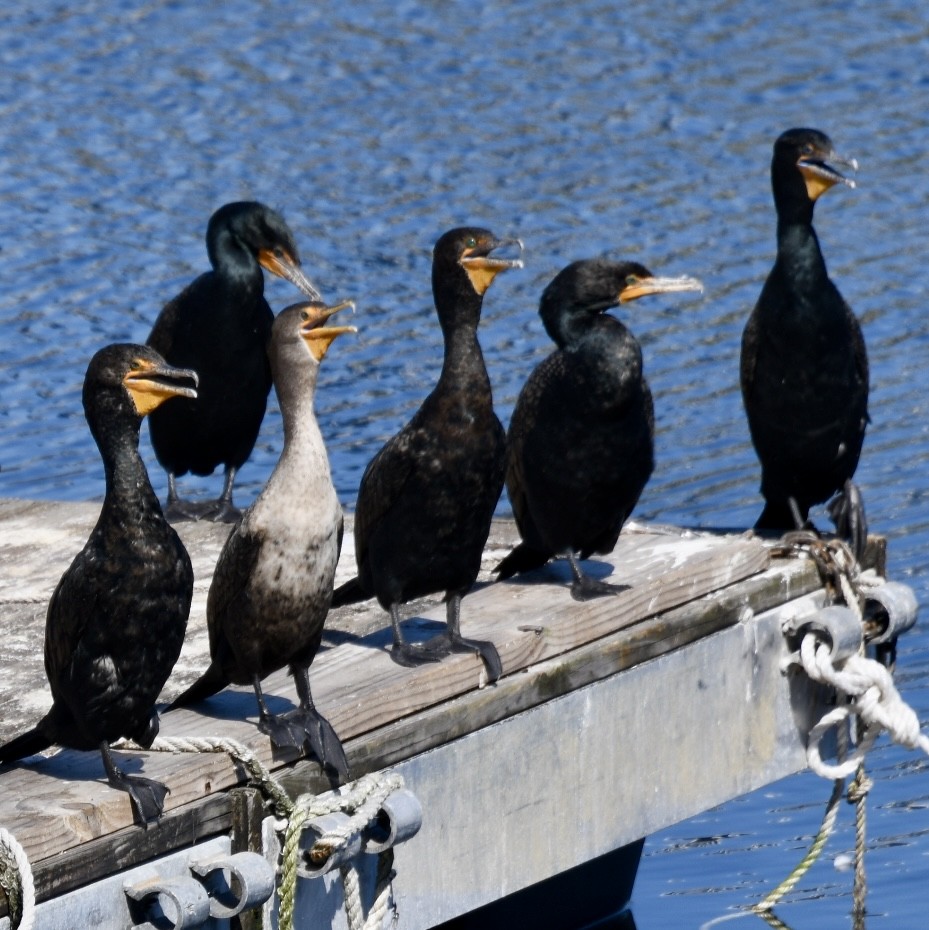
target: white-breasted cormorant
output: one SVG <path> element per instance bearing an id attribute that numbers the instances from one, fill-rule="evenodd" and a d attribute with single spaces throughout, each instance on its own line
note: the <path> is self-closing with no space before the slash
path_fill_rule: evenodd
<path id="1" fill-rule="evenodd" d="M 54 705 L 36 727 L 0 748 L 0 763 L 28 756 L 55 744 L 80 750 L 100 749 L 110 785 L 129 794 L 136 819 L 143 824 L 161 814 L 167 789 L 157 781 L 121 772 L 111 756 L 109 743 L 125 737 L 147 748 L 159 732 L 155 702 L 180 653 L 186 629 L 193 588 L 193 573 L 188 553 L 163 514 L 137 447 L 142 418 L 168 399 L 196 397 L 196 373 L 171 367 L 149 346 L 112 345 L 97 352 L 88 367 L 83 390 L 85 415 L 104 462 L 106 493 L 99 518 L 87 542 L 58 583 L 48 606 L 45 643 L 45 665 Z"/>
<path id="2" fill-rule="evenodd" d="M 231 502 L 236 473 L 251 454 L 263 419 L 272 381 L 266 349 L 274 316 L 265 298 L 262 268 L 293 283 L 313 301 L 321 298 L 301 269 L 293 235 L 280 214 L 258 202 L 234 202 L 220 208 L 210 217 L 206 237 L 208 255 L 213 270 L 202 274 L 161 310 L 147 342 L 171 364 L 195 369 L 201 378 L 198 398 L 161 408 L 150 419 L 151 440 L 158 460 L 169 476 L 166 515 L 172 520 L 205 518 L 221 522 L 233 522 L 241 515 Z M 185 474 L 210 475 L 219 464 L 226 470 L 221 497 L 204 505 L 178 499 L 176 478 Z"/>
<path id="3" fill-rule="evenodd" d="M 535 368 L 517 399 L 508 434 L 507 488 L 522 541 L 495 569 L 501 579 L 542 565 L 555 555 L 567 557 L 573 574 L 572 595 L 579 600 L 623 589 L 595 580 L 581 570 L 576 557 L 610 553 L 653 470 L 654 420 L 652 395 L 644 377 L 640 345 L 624 324 L 604 311 L 645 295 L 702 289 L 700 282 L 692 278 L 658 278 L 638 263 L 594 259 L 574 262 L 561 271 L 543 291 L 539 312 L 546 330 L 558 348 Z"/>
<path id="4" fill-rule="evenodd" d="M 408 424 L 384 445 L 368 465 L 362 477 L 355 514 L 354 533 L 358 576 L 335 590 L 333 607 L 373 597 L 390 613 L 393 631 L 392 657 L 401 664 L 410 665 L 438 659 L 452 651 L 471 651 L 481 655 L 492 681 L 503 673 L 499 656 L 491 642 L 462 639 L 460 631 L 460 602 L 477 578 L 492 516 L 503 486 L 505 466 L 505 433 L 493 409 L 491 386 L 477 337 L 484 294 L 498 273 L 522 265 L 521 261 L 492 257 L 491 252 L 508 242 L 481 228 L 462 227 L 450 230 L 439 238 L 433 252 L 432 281 L 434 301 L 444 339 L 444 362 L 438 383 Z M 447 630 L 419 647 L 406 641 L 400 626 L 400 606 L 408 601 L 444 590 L 447 603 Z"/>
<path id="5" fill-rule="evenodd" d="M 345 778 L 349 770 L 340 741 L 326 719 L 314 707 L 307 673 L 320 645 L 341 546 L 343 517 L 332 481 L 326 450 L 313 407 L 319 364 L 336 336 L 356 329 L 322 325 L 348 302 L 329 308 L 317 301 L 288 306 L 274 321 L 269 349 L 273 378 L 284 424 L 284 444 L 279 461 L 265 487 L 235 526 L 220 555 L 208 596 L 207 613 L 212 662 L 204 675 L 178 698 L 172 706 L 186 705 L 214 694 L 231 683 L 253 685 L 260 710 L 259 727 L 278 746 L 303 747 Z M 301 708 L 285 716 L 274 716 L 265 704 L 260 683 L 268 674 L 286 666 L 293 672 Z"/>
<path id="6" fill-rule="evenodd" d="M 751 436 L 762 466 L 761 491 L 766 503 L 755 528 L 782 531 L 803 527 L 810 507 L 840 493 L 832 508 L 840 534 L 851 538 L 859 553 L 867 536 L 863 508 L 852 480 L 859 458 L 868 419 L 869 372 L 866 349 L 859 322 L 829 277 L 812 222 L 816 199 L 837 182 L 855 186 L 835 166 L 857 168 L 855 161 L 838 156 L 828 136 L 812 129 L 791 129 L 775 141 L 771 169 L 772 186 L 777 215 L 777 257 L 743 333 L 741 360 L 741 385 Z"/>

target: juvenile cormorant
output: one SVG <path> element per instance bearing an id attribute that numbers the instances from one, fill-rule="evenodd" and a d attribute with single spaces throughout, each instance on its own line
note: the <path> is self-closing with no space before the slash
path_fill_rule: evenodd
<path id="1" fill-rule="evenodd" d="M 741 385 L 751 436 L 762 466 L 761 491 L 766 503 L 755 528 L 782 531 L 803 527 L 810 507 L 841 491 L 832 508 L 840 535 L 851 537 L 858 552 L 867 536 L 862 505 L 851 480 L 858 462 L 866 428 L 869 381 L 867 354 L 859 322 L 829 277 L 812 222 L 816 199 L 837 182 L 855 186 L 835 166 L 857 167 L 855 161 L 838 156 L 829 137 L 814 129 L 792 129 L 782 134 L 774 144 L 771 174 L 777 218 L 777 257 L 742 336 Z"/>
<path id="2" fill-rule="evenodd" d="M 186 549 L 163 515 L 137 447 L 142 418 L 170 397 L 195 398 L 197 374 L 168 366 L 149 346 L 112 345 L 97 352 L 88 367 L 83 390 L 85 415 L 104 462 L 106 492 L 100 516 L 85 546 L 59 581 L 48 606 L 45 642 L 45 665 L 54 705 L 36 727 L 0 748 L 0 763 L 25 757 L 55 744 L 79 750 L 100 749 L 110 786 L 128 792 L 136 819 L 143 824 L 161 814 L 167 788 L 156 781 L 122 772 L 114 763 L 108 743 L 126 737 L 148 748 L 159 731 L 155 702 L 181 651 L 192 597 L 193 573 Z"/>
<path id="3" fill-rule="evenodd" d="M 574 262 L 561 271 L 543 291 L 539 312 L 547 332 L 558 348 L 535 368 L 519 395 L 508 432 L 507 488 L 522 541 L 495 569 L 501 579 L 542 565 L 555 555 L 567 557 L 573 574 L 572 594 L 578 601 L 623 589 L 592 579 L 578 566 L 577 557 L 611 552 L 652 471 L 654 422 L 652 394 L 643 375 L 641 347 L 628 329 L 605 310 L 646 295 L 702 289 L 700 282 L 692 278 L 658 278 L 640 264 L 595 259 Z"/>
<path id="4" fill-rule="evenodd" d="M 335 590 L 333 607 L 375 596 L 391 617 L 393 632 L 392 657 L 403 666 L 436 660 L 454 650 L 479 653 L 493 681 L 503 673 L 500 658 L 492 643 L 461 638 L 460 603 L 477 578 L 492 516 L 503 486 L 505 466 L 505 433 L 493 409 L 490 382 L 477 337 L 483 297 L 498 272 L 522 266 L 522 261 L 492 257 L 490 253 L 510 240 L 499 239 L 485 228 L 454 228 L 440 237 L 433 251 L 432 281 L 434 301 L 444 338 L 444 360 L 439 382 L 409 423 L 379 451 L 363 473 L 356 507 L 354 531 L 358 576 Z M 420 647 L 406 642 L 401 629 L 399 605 L 441 590 L 447 595 L 447 630 Z"/>
<path id="5" fill-rule="evenodd" d="M 216 693 L 231 683 L 253 685 L 260 710 L 259 727 L 278 746 L 304 747 L 345 779 L 349 769 L 340 741 L 326 719 L 314 708 L 307 671 L 320 645 L 341 545 L 343 516 L 332 481 L 326 451 L 312 406 L 320 362 L 336 336 L 356 329 L 321 325 L 348 302 L 329 308 L 317 301 L 291 305 L 274 320 L 269 351 L 273 377 L 284 424 L 284 444 L 280 459 L 267 484 L 233 530 L 219 558 L 206 604 L 212 661 L 205 674 L 176 700 L 172 706 L 188 704 Z M 293 672 L 301 708 L 285 717 L 274 716 L 266 707 L 260 683 L 268 674 L 286 666 Z"/>
<path id="6" fill-rule="evenodd" d="M 240 514 L 231 501 L 236 473 L 251 454 L 264 416 L 272 379 L 266 350 L 274 315 L 263 295 L 264 283 L 262 268 L 293 283 L 313 301 L 321 298 L 301 269 L 293 235 L 280 214 L 257 202 L 234 202 L 220 208 L 210 217 L 206 237 L 208 255 L 213 270 L 201 275 L 161 310 L 147 342 L 171 364 L 195 369 L 201 378 L 198 399 L 175 403 L 157 411 L 150 419 L 151 440 L 159 463 L 166 469 L 168 478 L 167 516 L 172 520 L 208 518 L 219 522 L 234 522 Z M 176 478 L 189 472 L 209 476 L 220 463 L 225 469 L 224 487 L 218 500 L 200 504 L 178 499 Z"/>

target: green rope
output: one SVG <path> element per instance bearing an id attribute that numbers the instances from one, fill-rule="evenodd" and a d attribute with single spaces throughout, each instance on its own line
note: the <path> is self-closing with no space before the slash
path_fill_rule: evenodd
<path id="1" fill-rule="evenodd" d="M 790 892 L 811 867 L 819 857 L 834 828 L 840 802 L 843 795 L 844 779 L 836 779 L 834 784 L 819 831 L 805 856 L 782 882 L 760 902 L 752 907 L 753 912 L 762 916 L 773 908 L 784 896 Z"/>

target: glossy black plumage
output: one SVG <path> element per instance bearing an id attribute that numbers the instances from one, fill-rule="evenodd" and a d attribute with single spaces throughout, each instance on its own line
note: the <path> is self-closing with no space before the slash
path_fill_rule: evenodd
<path id="1" fill-rule="evenodd" d="M 8 762 L 55 744 L 81 750 L 100 749 L 111 785 L 129 793 L 136 818 L 143 823 L 160 814 L 166 789 L 157 782 L 119 772 L 110 756 L 108 744 L 123 737 L 148 747 L 159 731 L 155 702 L 182 648 L 191 600 L 194 575 L 186 549 L 164 517 L 137 448 L 142 415 L 167 398 L 195 396 L 195 373 L 168 367 L 152 348 L 133 345 L 112 345 L 96 353 L 89 366 L 83 388 L 85 415 L 104 462 L 106 493 L 99 519 L 85 546 L 59 581 L 48 606 L 45 645 L 45 666 L 55 703 L 35 729 L 0 748 L 0 761 Z"/>
<path id="2" fill-rule="evenodd" d="M 354 328 L 321 325 L 347 303 L 329 309 L 320 303 L 303 303 L 285 309 L 274 322 L 269 353 L 286 436 L 281 457 L 265 488 L 235 526 L 219 557 L 206 605 L 212 665 L 173 705 L 186 705 L 214 694 L 231 683 L 253 685 L 260 707 L 259 726 L 277 746 L 304 747 L 345 778 L 348 774 L 347 761 L 335 731 L 313 705 L 307 672 L 320 645 L 342 539 L 342 512 L 332 482 L 324 443 L 312 408 L 319 364 L 333 338 Z M 283 718 L 267 711 L 260 683 L 268 674 L 286 666 L 294 673 L 301 709 Z"/>
<path id="3" fill-rule="evenodd" d="M 319 300 L 319 295 L 301 270 L 293 235 L 281 216 L 261 203 L 236 201 L 219 208 L 210 219 L 205 240 L 212 271 L 202 274 L 162 309 L 147 342 L 171 364 L 196 369 L 201 378 L 198 398 L 167 406 L 155 412 L 150 421 L 151 439 L 158 461 L 168 472 L 169 490 L 166 512 L 170 519 L 208 518 L 232 523 L 240 515 L 231 502 L 235 474 L 250 456 L 263 419 L 272 381 L 266 349 L 274 316 L 264 296 L 263 268 L 292 282 L 312 300 Z M 221 464 L 226 472 L 221 497 L 204 505 L 178 500 L 176 478 L 185 474 L 209 475 Z"/>
<path id="4" fill-rule="evenodd" d="M 522 541 L 495 569 L 502 579 L 539 566 L 558 554 L 568 558 L 574 577 L 572 593 L 579 600 L 621 589 L 595 581 L 582 571 L 575 558 L 611 552 L 653 469 L 654 412 L 652 396 L 643 372 L 641 347 L 624 324 L 604 311 L 625 301 L 649 294 L 699 289 L 699 282 L 686 278 L 656 278 L 640 264 L 596 259 L 575 262 L 561 271 L 545 289 L 540 302 L 540 317 L 558 348 L 534 369 L 518 398 L 508 433 L 507 488 Z"/>
<path id="5" fill-rule="evenodd" d="M 491 643 L 463 640 L 460 635 L 460 601 L 476 581 L 494 510 L 503 486 L 505 462 L 505 433 L 493 409 L 491 386 L 477 337 L 484 293 L 497 273 L 522 264 L 489 256 L 504 242 L 485 229 L 464 227 L 446 232 L 434 245 L 432 279 L 434 300 L 445 343 L 443 368 L 438 383 L 408 424 L 380 450 L 365 470 L 357 498 L 354 531 L 358 576 L 335 591 L 333 606 L 374 596 L 391 615 L 394 636 L 393 657 L 402 664 L 413 664 L 462 649 L 481 653 L 492 680 L 501 674 L 500 659 Z M 404 602 L 440 591 L 447 593 L 448 617 L 447 632 L 419 648 L 404 641 L 398 611 Z"/>
<path id="6" fill-rule="evenodd" d="M 812 223 L 816 198 L 835 183 L 849 183 L 834 165 L 858 165 L 837 155 L 828 136 L 813 129 L 791 129 L 775 141 L 771 169 L 772 185 L 777 215 L 777 258 L 742 335 L 741 386 L 752 439 L 762 467 L 761 490 L 766 502 L 756 528 L 780 531 L 795 529 L 806 521 L 810 507 L 846 490 L 857 466 L 868 420 L 869 377 L 867 355 L 860 324 L 829 276 Z M 855 536 L 859 550 L 866 534 L 861 505 L 846 507 L 839 528 L 843 535 Z"/>

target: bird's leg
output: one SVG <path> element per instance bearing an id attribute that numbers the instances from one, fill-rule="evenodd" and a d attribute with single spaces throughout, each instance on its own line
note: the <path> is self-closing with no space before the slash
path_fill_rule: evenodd
<path id="1" fill-rule="evenodd" d="M 197 505 L 190 501 L 181 500 L 178 495 L 176 484 L 176 475 L 171 471 L 167 471 L 168 483 L 168 492 L 164 515 L 170 522 L 197 521 L 202 515 L 202 505 Z"/>
<path id="2" fill-rule="evenodd" d="M 268 708 L 264 699 L 259 676 L 255 675 L 253 679 L 253 686 L 259 707 L 259 714 L 258 729 L 269 737 L 274 748 L 284 749 L 288 748 L 300 750 L 303 744 L 305 737 L 301 729 L 291 726 L 285 717 L 272 714 Z"/>
<path id="3" fill-rule="evenodd" d="M 307 667 L 291 665 L 291 669 L 300 701 L 300 709 L 287 715 L 288 723 L 302 729 L 306 751 L 320 761 L 323 766 L 332 769 L 346 782 L 349 778 L 349 769 L 347 760 L 342 744 L 330 723 L 315 707 L 311 693 Z"/>
<path id="4" fill-rule="evenodd" d="M 389 609 L 393 633 L 393 643 L 391 649 L 391 656 L 396 663 L 406 667 L 415 667 L 430 662 L 438 661 L 439 657 L 426 654 L 421 646 L 408 643 L 404 637 L 401 626 L 399 608 L 399 603 L 392 603 Z"/>
<path id="5" fill-rule="evenodd" d="M 829 514 L 836 528 L 837 535 L 848 542 L 857 561 L 863 558 L 867 542 L 868 528 L 863 500 L 860 489 L 848 478 L 842 489 L 830 502 L 828 506 Z"/>
<path id="6" fill-rule="evenodd" d="M 113 758 L 108 743 L 104 741 L 99 745 L 109 784 L 114 788 L 125 792 L 129 795 L 135 820 L 142 826 L 147 828 L 148 822 L 158 818 L 162 814 L 165 797 L 169 793 L 169 789 L 161 783 L 141 776 L 128 775 L 118 768 Z"/>
<path id="7" fill-rule="evenodd" d="M 204 517 L 216 523 L 235 523 L 241 518 L 241 511 L 233 503 L 233 486 L 238 470 L 232 466 L 227 466 L 224 475 L 224 483 L 222 491 L 218 499 L 210 503 Z"/>
<path id="8" fill-rule="evenodd" d="M 466 639 L 460 633 L 460 606 L 463 592 L 453 592 L 448 595 L 446 611 L 447 615 L 446 631 L 432 638 L 422 645 L 423 652 L 438 659 L 453 652 L 471 652 L 480 657 L 486 669 L 489 683 L 496 682 L 501 676 L 503 671 L 501 658 L 494 644 L 490 641 Z"/>
<path id="9" fill-rule="evenodd" d="M 600 596 L 615 595 L 628 589 L 628 585 L 616 585 L 600 581 L 589 576 L 582 570 L 573 552 L 569 550 L 564 553 L 564 557 L 568 560 L 574 580 L 571 587 L 571 594 L 574 599 L 580 601 L 586 601 Z"/>
<path id="10" fill-rule="evenodd" d="M 796 499 L 791 495 L 788 499 L 788 504 L 794 523 L 796 530 L 800 531 L 811 528 L 807 521 L 803 516 L 801 512 L 800 507 Z"/>

